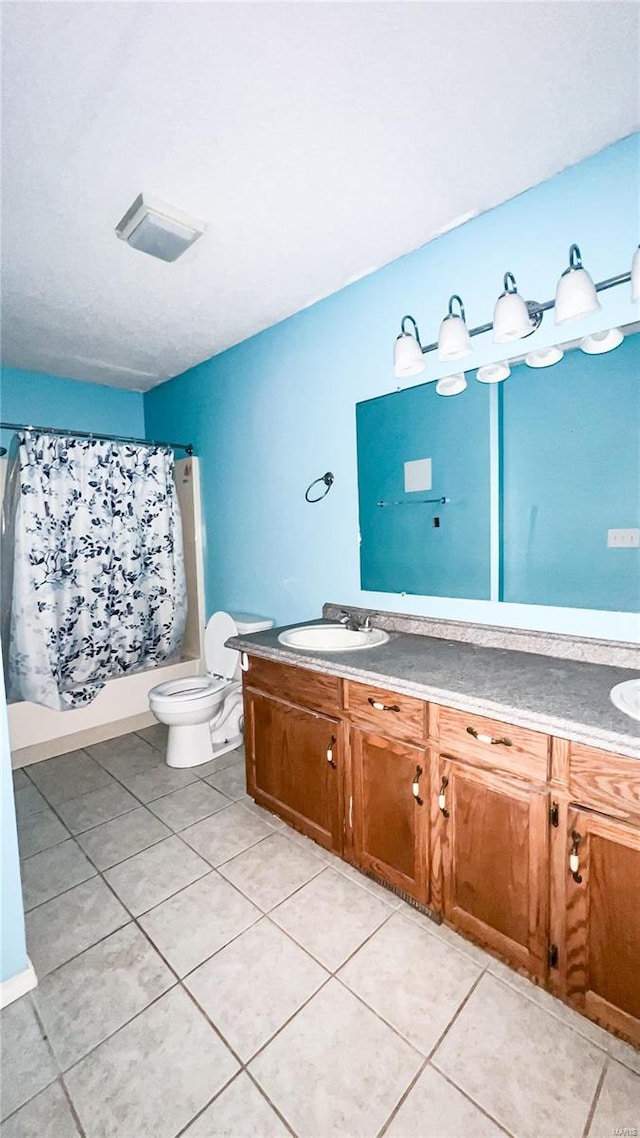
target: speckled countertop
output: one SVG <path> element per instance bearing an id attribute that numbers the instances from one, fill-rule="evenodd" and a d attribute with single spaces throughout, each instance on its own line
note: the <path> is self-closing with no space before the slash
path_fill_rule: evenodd
<path id="1" fill-rule="evenodd" d="M 227 644 L 256 656 L 374 684 L 460 709 L 485 715 L 640 759 L 640 723 L 618 711 L 609 700 L 610 689 L 616 684 L 637 677 L 633 669 L 559 658 L 503 648 L 488 647 L 425 635 L 391 632 L 389 642 L 368 650 L 334 653 L 292 649 L 278 642 L 282 627 L 251 635 L 234 637 Z"/>

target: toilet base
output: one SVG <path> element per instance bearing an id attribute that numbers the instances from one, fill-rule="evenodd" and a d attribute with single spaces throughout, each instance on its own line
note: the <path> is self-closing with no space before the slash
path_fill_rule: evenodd
<path id="1" fill-rule="evenodd" d="M 176 768 L 187 768 L 201 765 L 240 746 L 243 740 L 243 735 L 239 734 L 224 742 L 213 745 L 211 739 L 210 725 L 206 722 L 202 724 L 190 725 L 175 725 L 169 727 L 166 760 L 168 766 Z"/>

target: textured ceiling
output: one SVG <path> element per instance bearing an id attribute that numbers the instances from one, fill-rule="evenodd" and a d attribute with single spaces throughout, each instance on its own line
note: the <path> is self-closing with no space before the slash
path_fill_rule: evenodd
<path id="1" fill-rule="evenodd" d="M 492 207 L 628 133 L 638 126 L 638 6 L 634 3 L 180 3 L 49 3 L 3 3 L 3 361 L 14 366 L 141 390 L 152 387 L 416 247 L 461 216 Z M 114 236 L 114 226 L 142 189 L 208 221 L 208 231 L 178 263 L 167 264 L 134 251 Z"/>

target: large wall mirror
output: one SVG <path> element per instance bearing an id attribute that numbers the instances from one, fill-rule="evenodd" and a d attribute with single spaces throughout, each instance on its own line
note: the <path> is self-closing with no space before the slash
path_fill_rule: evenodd
<path id="1" fill-rule="evenodd" d="M 477 382 L 475 371 L 465 373 L 466 389 L 456 396 L 440 397 L 433 382 L 357 404 L 358 477 L 361 542 L 361 586 L 366 590 L 628 612 L 639 611 L 640 594 L 640 324 L 607 333 L 609 341 L 595 337 L 572 343 L 506 361 L 511 372 L 502 382 Z"/>

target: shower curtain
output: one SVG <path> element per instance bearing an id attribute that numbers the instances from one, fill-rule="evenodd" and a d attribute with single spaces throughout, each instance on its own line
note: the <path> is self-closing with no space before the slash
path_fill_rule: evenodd
<path id="1" fill-rule="evenodd" d="M 3 632 L 9 642 L 5 656 L 9 700 L 30 700 L 61 711 L 91 702 L 109 678 L 153 666 L 178 655 L 186 623 L 186 595 L 180 514 L 173 478 L 173 452 L 158 446 L 128 445 L 27 431 L 20 435 L 17 455 L 8 472 L 3 515 L 3 610 Z"/>

